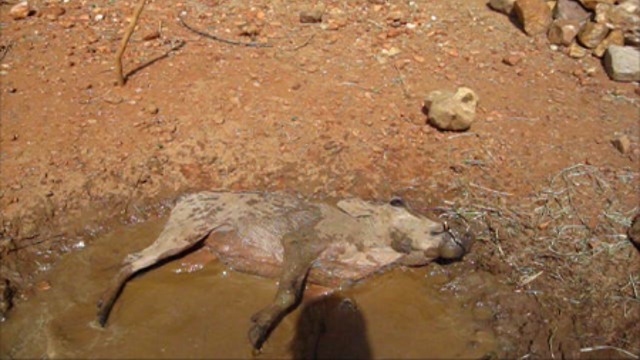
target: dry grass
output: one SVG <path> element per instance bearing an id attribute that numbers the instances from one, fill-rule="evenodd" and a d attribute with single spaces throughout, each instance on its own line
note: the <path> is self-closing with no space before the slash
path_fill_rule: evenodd
<path id="1" fill-rule="evenodd" d="M 519 289 L 538 297 L 542 304 L 557 309 L 570 309 L 573 314 L 583 312 L 586 329 L 593 329 L 589 319 L 596 321 L 597 317 L 615 312 L 623 319 L 631 319 L 640 315 L 640 300 L 638 296 L 640 275 L 636 250 L 627 237 L 626 232 L 635 214 L 640 210 L 637 191 L 640 173 L 628 171 L 606 172 L 594 166 L 579 164 L 564 169 L 550 178 L 547 186 L 526 198 L 516 198 L 510 193 L 473 184 L 460 184 L 461 195 L 447 207 L 437 209 L 442 219 L 464 221 L 476 231 L 481 249 L 480 262 L 502 262 L 510 267 L 509 281 Z M 605 338 L 596 330 L 584 333 L 580 341 L 586 351 L 614 345 L 626 348 L 626 353 L 640 353 L 640 347 L 624 333 Z M 616 321 L 612 319 L 607 326 L 615 334 Z"/>

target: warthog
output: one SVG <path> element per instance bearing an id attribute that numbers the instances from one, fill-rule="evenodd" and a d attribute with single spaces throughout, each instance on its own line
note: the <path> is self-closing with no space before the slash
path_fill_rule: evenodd
<path id="1" fill-rule="evenodd" d="M 282 318 L 298 304 L 306 281 L 333 288 L 360 280 L 393 266 L 422 266 L 438 258 L 452 259 L 461 258 L 469 249 L 472 239 L 469 232 L 458 233 L 444 224 L 435 222 L 409 211 L 401 200 L 395 199 L 389 203 L 375 204 L 356 199 L 341 200 L 334 204 L 306 201 L 292 195 L 277 193 L 249 193 L 204 192 L 185 196 L 178 201 L 158 239 L 147 248 L 126 257 L 119 272 L 113 279 L 98 304 L 98 319 L 102 327 L 106 324 L 111 308 L 127 280 L 134 274 L 167 258 L 182 253 L 203 241 L 222 261 L 235 270 L 270 277 L 279 276 L 279 287 L 274 301 L 252 317 L 249 339 L 255 350 L 260 349 L 269 334 Z"/>

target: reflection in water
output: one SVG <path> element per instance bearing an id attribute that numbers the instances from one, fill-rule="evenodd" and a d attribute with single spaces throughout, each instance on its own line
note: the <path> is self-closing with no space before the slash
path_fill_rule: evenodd
<path id="1" fill-rule="evenodd" d="M 372 355 L 368 339 L 365 319 L 354 301 L 350 299 L 337 294 L 333 294 L 328 296 L 315 299 L 310 303 L 302 305 L 302 310 L 296 326 L 294 339 L 291 344 L 291 353 L 295 359 L 371 359 Z"/>

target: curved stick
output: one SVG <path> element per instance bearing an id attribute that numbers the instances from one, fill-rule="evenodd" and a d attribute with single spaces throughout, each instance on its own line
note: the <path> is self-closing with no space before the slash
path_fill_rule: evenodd
<path id="1" fill-rule="evenodd" d="M 122 65 L 122 58 L 131 36 L 136 26 L 143 9 L 146 3 L 146 0 L 139 0 L 136 8 L 134 12 L 133 18 L 131 22 L 126 30 L 123 38 L 119 48 L 116 54 L 115 62 L 116 74 L 119 86 L 123 86 L 125 83 L 125 79 L 123 74 Z"/>

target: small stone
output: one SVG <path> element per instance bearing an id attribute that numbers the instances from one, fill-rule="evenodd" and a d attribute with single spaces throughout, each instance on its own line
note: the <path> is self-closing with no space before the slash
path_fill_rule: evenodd
<path id="1" fill-rule="evenodd" d="M 596 6 L 601 3 L 610 4 L 614 4 L 616 0 L 579 0 L 580 3 L 586 8 L 590 10 L 595 10 Z"/>
<path id="2" fill-rule="evenodd" d="M 239 26 L 240 32 L 238 33 L 242 36 L 246 36 L 254 38 L 258 36 L 261 32 L 261 28 L 255 24 L 253 23 L 245 23 Z"/>
<path id="3" fill-rule="evenodd" d="M 604 60 L 604 66 L 610 78 L 614 80 L 623 82 L 640 81 L 640 50 L 629 46 L 624 46 L 610 45 L 605 53 Z"/>
<path id="4" fill-rule="evenodd" d="M 213 120 L 215 124 L 219 125 L 223 125 L 224 124 L 226 120 L 224 116 L 221 114 L 216 114 Z"/>
<path id="5" fill-rule="evenodd" d="M 31 15 L 32 11 L 27 1 L 23 1 L 13 6 L 10 10 L 9 15 L 15 20 L 19 20 L 24 19 Z"/>
<path id="6" fill-rule="evenodd" d="M 429 94 L 425 100 L 424 105 L 425 109 L 428 109 L 428 122 L 439 130 L 460 131 L 464 131 L 469 129 L 475 117 L 477 102 L 478 104 L 479 98 L 472 89 L 461 87 L 454 93 L 447 91 L 434 91 Z"/>
<path id="7" fill-rule="evenodd" d="M 40 16 L 42 16 L 47 19 L 51 21 L 56 21 L 58 20 L 60 16 L 65 15 L 66 11 L 63 7 L 55 5 L 54 5 L 46 7 L 41 13 L 40 11 Z"/>
<path id="8" fill-rule="evenodd" d="M 571 44 L 577 35 L 580 29 L 580 25 L 578 21 L 574 20 L 560 19 L 562 20 L 554 20 L 549 29 L 548 36 L 549 41 L 553 44 L 567 46 Z"/>
<path id="9" fill-rule="evenodd" d="M 514 66 L 521 62 L 522 61 L 522 57 L 518 55 L 514 54 L 510 54 L 512 55 L 505 56 L 502 60 L 503 63 L 510 66 Z"/>
<path id="10" fill-rule="evenodd" d="M 0 322 L 4 321 L 7 316 L 7 312 L 12 308 L 13 302 L 12 303 L 14 292 L 9 281 L 5 279 L 0 279 Z"/>
<path id="11" fill-rule="evenodd" d="M 158 114 L 159 113 L 159 109 L 156 105 L 152 104 L 150 104 L 145 108 L 146 112 L 152 115 Z"/>
<path id="12" fill-rule="evenodd" d="M 318 23 L 322 22 L 323 12 L 322 10 L 315 9 L 313 10 L 300 12 L 300 22 L 303 23 Z"/>
<path id="13" fill-rule="evenodd" d="M 515 0 L 490 0 L 489 5 L 493 10 L 509 15 L 512 11 L 514 6 Z"/>
<path id="14" fill-rule="evenodd" d="M 45 280 L 44 280 L 37 283 L 36 286 L 39 291 L 47 291 L 51 289 L 51 283 Z"/>
<path id="15" fill-rule="evenodd" d="M 607 37 L 597 46 L 593 50 L 593 55 L 599 57 L 603 57 L 607 49 L 612 45 L 623 46 L 624 44 L 624 35 L 622 31 L 618 29 L 611 31 Z"/>
<path id="16" fill-rule="evenodd" d="M 622 154 L 626 154 L 629 150 L 631 145 L 629 137 L 627 135 L 623 135 L 616 138 L 611 141 L 612 145 Z"/>
<path id="17" fill-rule="evenodd" d="M 578 35 L 578 39 L 581 44 L 586 47 L 590 49 L 594 48 L 603 41 L 608 34 L 609 30 L 605 24 L 596 23 L 591 21 L 586 23 Z"/>
<path id="18" fill-rule="evenodd" d="M 589 19 L 592 14 L 587 10 L 578 2 L 574 0 L 558 0 L 557 5 L 554 10 L 553 15 L 554 19 L 561 20 L 569 20 L 576 21 L 579 23 L 583 23 Z"/>
<path id="19" fill-rule="evenodd" d="M 144 35 L 143 38 L 144 41 L 151 41 L 160 38 L 160 32 L 157 30 L 155 30 Z"/>
<path id="20" fill-rule="evenodd" d="M 516 0 L 514 7 L 514 11 L 520 23 L 523 27 L 523 29 L 528 35 L 532 36 L 544 33 L 546 33 L 552 21 L 551 11 L 543 0 Z"/>
<path id="21" fill-rule="evenodd" d="M 631 225 L 627 233 L 629 239 L 636 247 L 640 248 L 640 214 L 637 214 L 633 220 Z"/>
<path id="22" fill-rule="evenodd" d="M 588 50 L 579 45 L 577 42 L 573 42 L 569 47 L 567 53 L 570 57 L 575 58 L 581 58 L 585 57 L 588 53 Z"/>

